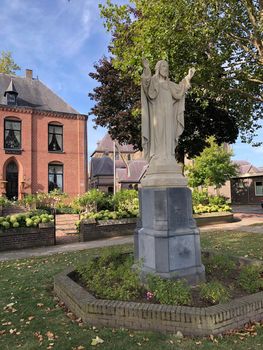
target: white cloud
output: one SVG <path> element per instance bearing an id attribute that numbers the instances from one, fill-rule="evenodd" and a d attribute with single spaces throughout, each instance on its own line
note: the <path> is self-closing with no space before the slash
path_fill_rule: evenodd
<path id="1" fill-rule="evenodd" d="M 88 73 L 93 70 L 93 64 L 107 52 L 108 37 L 99 14 L 98 4 L 107 2 L 104 0 L 0 0 L 0 51 L 5 50 L 11 51 L 15 61 L 20 65 L 22 69 L 29 68 L 33 69 L 35 78 L 37 76 L 49 87 L 56 92 L 66 101 L 82 113 L 88 113 L 93 102 L 87 96 L 96 83 L 89 78 Z M 93 148 L 98 135 L 107 132 L 99 130 L 95 131 L 91 127 L 89 137 Z M 126 3 L 128 0 L 113 0 L 113 2 L 120 4 Z"/>

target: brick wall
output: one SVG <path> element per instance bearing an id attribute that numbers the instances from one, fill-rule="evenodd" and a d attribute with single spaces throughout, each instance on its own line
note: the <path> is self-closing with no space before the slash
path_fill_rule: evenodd
<path id="1" fill-rule="evenodd" d="M 18 197 L 21 198 L 25 194 L 29 194 L 39 192 L 48 192 L 48 163 L 52 162 L 57 163 L 62 163 L 64 172 L 63 177 L 64 186 L 63 190 L 72 197 L 84 193 L 87 189 L 87 170 L 86 159 L 87 155 L 86 142 L 86 120 L 84 116 L 78 115 L 71 115 L 53 112 L 46 112 L 35 110 L 31 108 L 12 108 L 0 106 L 0 181 L 6 180 L 6 166 L 11 160 L 16 162 L 18 169 Z M 21 122 L 21 151 L 16 154 L 9 154 L 4 148 L 4 120 L 8 117 Z M 63 152 L 48 152 L 48 123 L 58 123 L 63 126 Z M 5 195 L 5 188 L 1 185 L 0 194 Z"/>
<path id="2" fill-rule="evenodd" d="M 0 228 L 0 251 L 1 251 L 26 248 L 33 247 L 47 246 L 54 245 L 55 243 L 54 228 L 53 224 L 47 223 L 49 224 L 40 224 L 39 227 L 23 227 L 15 229 L 1 230 Z"/>
<path id="3" fill-rule="evenodd" d="M 138 330 L 145 330 L 158 331 L 166 333 L 175 333 L 180 330 L 184 335 L 197 336 L 204 336 L 221 334 L 229 330 L 239 328 L 251 321 L 263 320 L 263 292 L 256 293 L 249 296 L 236 299 L 226 304 L 221 304 L 204 308 L 164 305 L 143 303 L 127 302 L 115 300 L 103 300 L 97 299 L 80 286 L 69 277 L 74 269 L 69 269 L 55 277 L 54 284 L 55 293 L 64 301 L 68 308 L 84 321 L 92 325 L 96 325 L 114 328 L 121 327 Z"/>
<path id="4" fill-rule="evenodd" d="M 232 203 L 235 204 L 260 204 L 263 199 L 263 195 L 256 195 L 255 190 L 255 183 L 258 182 L 263 182 L 263 177 L 261 176 L 253 176 L 255 177 L 245 178 L 239 178 L 231 179 L 231 195 Z"/>
<path id="5" fill-rule="evenodd" d="M 137 218 L 130 218 L 132 219 L 107 220 L 97 221 L 93 219 L 82 220 L 80 227 L 80 241 L 84 242 L 85 241 L 93 240 L 112 237 L 118 236 L 129 235 L 133 235 L 136 225 Z"/>
<path id="6" fill-rule="evenodd" d="M 133 235 L 136 227 L 137 218 L 129 218 L 131 219 L 109 220 L 102 220 L 97 222 L 95 219 L 91 219 L 83 220 L 80 225 L 80 241 L 84 242 L 85 241 L 94 240 L 103 238 L 107 238 L 126 235 Z M 196 221 L 198 226 L 222 223 L 227 222 L 233 222 L 233 213 L 208 213 L 206 214 L 195 214 L 194 217 Z"/>

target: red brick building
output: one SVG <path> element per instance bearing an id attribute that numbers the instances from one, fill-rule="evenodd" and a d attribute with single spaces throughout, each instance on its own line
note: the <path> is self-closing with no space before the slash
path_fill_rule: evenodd
<path id="1" fill-rule="evenodd" d="M 55 94 L 40 81 L 33 78 L 32 70 L 26 70 L 26 77 L 22 77 L 0 74 L 0 196 L 5 195 L 9 198 L 21 198 L 25 195 L 38 192 L 47 192 L 56 188 L 60 189 L 71 196 L 75 196 L 84 193 L 87 188 L 87 116 L 80 114 Z"/>

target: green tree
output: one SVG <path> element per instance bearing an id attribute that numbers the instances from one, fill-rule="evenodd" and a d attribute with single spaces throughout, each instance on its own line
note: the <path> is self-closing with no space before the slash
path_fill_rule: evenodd
<path id="1" fill-rule="evenodd" d="M 91 110 L 90 114 L 96 116 L 93 120 L 96 124 L 107 128 L 112 137 L 122 143 L 134 144 L 135 149 L 141 149 L 141 127 L 140 104 L 140 86 L 134 83 L 131 77 L 127 74 L 123 77 L 120 71 L 113 66 L 112 59 L 107 60 L 104 56 L 94 67 L 96 72 L 88 74 L 94 79 L 98 81 L 99 85 L 88 96 L 95 101 L 95 105 Z M 176 154 L 178 160 L 182 162 L 186 153 L 189 157 L 193 157 L 199 154 L 207 144 L 207 138 L 212 135 L 215 136 L 217 143 L 221 144 L 222 142 L 232 143 L 236 140 L 238 133 L 235 116 L 231 111 L 226 111 L 219 102 L 210 100 L 205 104 L 201 102 L 202 100 L 197 101 L 192 95 L 188 95 L 187 98 L 185 116 L 185 129 L 180 139 Z"/>
<path id="2" fill-rule="evenodd" d="M 20 70 L 20 68 L 14 61 L 12 57 L 12 55 L 10 51 L 4 52 L 6 51 L 2 51 L 1 53 L 0 60 L 0 73 L 11 74 L 16 74 L 14 73 L 18 70 Z"/>
<path id="3" fill-rule="evenodd" d="M 195 157 L 193 165 L 186 167 L 187 175 L 189 181 L 189 185 L 192 187 L 204 186 L 205 187 L 210 186 L 214 186 L 219 189 L 230 177 L 237 175 L 237 169 L 235 164 L 231 162 L 231 157 L 232 153 L 227 150 L 225 150 L 223 146 L 219 146 L 215 141 L 214 137 L 210 137 L 208 140 L 209 146 L 204 149 L 200 156 Z"/>
<path id="4" fill-rule="evenodd" d="M 106 5 L 101 7 L 101 13 L 105 20 L 105 26 L 112 34 L 110 50 L 114 57 L 114 67 L 119 69 L 125 74 L 129 74 L 138 84 L 140 77 L 142 56 L 148 58 L 153 68 L 157 60 L 166 59 L 169 63 L 172 79 L 179 81 L 187 72 L 189 67 L 195 66 L 196 73 L 192 82 L 191 94 L 205 104 L 211 99 L 218 101 L 228 110 L 235 114 L 237 124 L 243 134 L 243 138 L 251 141 L 254 133 L 258 126 L 258 120 L 262 114 L 263 90 L 263 7 L 262 0 L 213 0 L 209 1 L 197 0 L 130 0 L 131 5 L 115 5 L 108 1 Z"/>

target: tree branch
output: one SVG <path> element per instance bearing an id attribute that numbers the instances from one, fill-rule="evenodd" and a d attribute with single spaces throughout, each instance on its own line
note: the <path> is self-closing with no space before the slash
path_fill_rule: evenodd
<path id="1" fill-rule="evenodd" d="M 255 13 L 256 11 L 252 0 L 245 0 L 249 18 L 251 23 L 255 33 L 256 31 L 257 33 L 258 28 L 257 27 L 257 21 Z"/>
<path id="2" fill-rule="evenodd" d="M 232 39 L 236 41 L 247 53 L 251 54 L 251 55 L 255 60 L 261 64 L 261 60 L 253 51 L 253 50 L 243 43 L 243 42 L 241 41 L 245 39 L 247 42 L 247 39 L 240 37 L 237 36 L 232 33 L 230 33 L 226 35 L 228 36 Z M 254 38 L 252 44 L 254 46 L 255 46 L 254 43 Z M 257 48 L 257 50 L 260 56 L 260 52 Z"/>
<path id="3" fill-rule="evenodd" d="M 238 93 L 256 102 L 260 102 L 260 103 L 262 102 L 263 104 L 263 95 L 261 96 L 255 96 L 249 93 L 243 91 L 237 88 L 232 88 L 225 90 L 221 90 L 225 93 Z"/>

